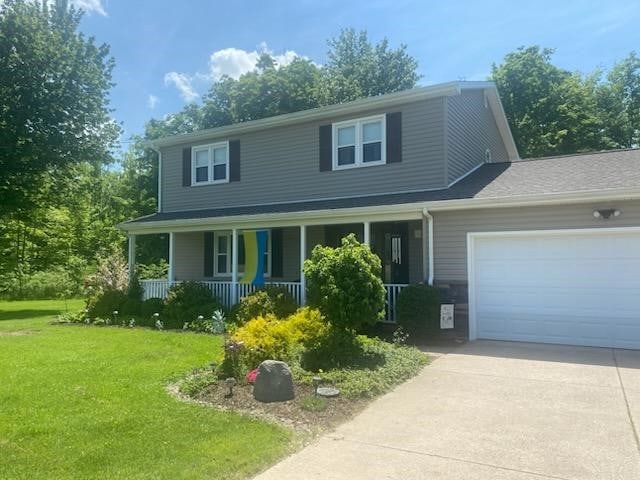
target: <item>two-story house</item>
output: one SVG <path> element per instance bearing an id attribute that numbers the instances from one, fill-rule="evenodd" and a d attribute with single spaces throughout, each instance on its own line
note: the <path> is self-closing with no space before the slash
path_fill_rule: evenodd
<path id="1" fill-rule="evenodd" d="M 394 301 L 399 291 L 409 283 L 424 282 L 441 287 L 446 302 L 455 303 L 455 326 L 470 337 L 619 347 L 640 348 L 640 151 L 629 150 L 520 161 L 495 85 L 489 82 L 452 82 L 156 140 L 152 146 L 159 154 L 158 213 L 121 224 L 130 237 L 130 264 L 135 262 L 135 235 L 165 233 L 169 235 L 169 279 L 144 282 L 147 296 L 164 296 L 171 282 L 187 280 L 204 281 L 228 306 L 254 287 L 237 282 L 244 270 L 243 231 L 267 228 L 269 232 L 263 270 L 268 282 L 284 285 L 304 304 L 305 281 L 301 266 L 316 244 L 337 245 L 343 236 L 352 231 L 381 257 L 387 294 L 387 319 L 394 322 Z"/>

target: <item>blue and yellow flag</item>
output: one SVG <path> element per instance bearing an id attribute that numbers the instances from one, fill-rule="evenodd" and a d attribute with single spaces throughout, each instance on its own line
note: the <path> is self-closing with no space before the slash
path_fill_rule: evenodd
<path id="1" fill-rule="evenodd" d="M 260 286 L 264 285 L 264 263 L 265 253 L 267 249 L 268 235 L 268 230 L 254 230 L 250 231 L 244 231 L 245 263 L 244 274 L 240 282 Z"/>

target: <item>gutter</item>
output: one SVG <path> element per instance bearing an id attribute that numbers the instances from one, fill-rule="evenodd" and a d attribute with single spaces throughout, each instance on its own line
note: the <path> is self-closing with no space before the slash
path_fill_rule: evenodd
<path id="1" fill-rule="evenodd" d="M 428 285 L 432 286 L 434 282 L 434 251 L 433 238 L 434 240 L 433 217 L 426 207 L 422 209 L 423 223 L 423 242 L 427 236 L 428 245 L 428 260 L 423 254 L 423 272 L 428 274 Z M 426 269 L 424 264 L 428 262 L 428 266 Z"/>

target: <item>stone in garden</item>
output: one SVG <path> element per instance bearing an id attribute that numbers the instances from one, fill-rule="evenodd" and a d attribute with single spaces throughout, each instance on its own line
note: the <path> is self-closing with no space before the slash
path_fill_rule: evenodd
<path id="1" fill-rule="evenodd" d="M 255 399 L 264 403 L 292 400 L 294 397 L 294 390 L 292 376 L 289 366 L 284 362 L 272 360 L 265 360 L 260 364 L 257 377 L 254 385 L 253 394 Z"/>
<path id="2" fill-rule="evenodd" d="M 319 396 L 326 397 L 337 397 L 339 394 L 339 390 L 335 388 L 331 387 L 320 387 L 317 389 L 317 393 Z"/>

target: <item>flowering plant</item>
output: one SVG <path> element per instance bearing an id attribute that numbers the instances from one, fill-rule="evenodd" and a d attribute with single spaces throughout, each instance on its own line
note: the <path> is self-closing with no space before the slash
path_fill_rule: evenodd
<path id="1" fill-rule="evenodd" d="M 257 378 L 259 370 L 260 369 L 256 368 L 248 372 L 246 376 L 247 382 L 251 384 L 254 384 Z"/>

